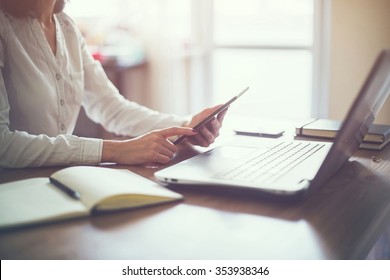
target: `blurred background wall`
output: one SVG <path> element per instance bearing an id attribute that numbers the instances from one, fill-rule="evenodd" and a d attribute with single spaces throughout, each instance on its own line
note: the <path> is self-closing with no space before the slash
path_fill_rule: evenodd
<path id="1" fill-rule="evenodd" d="M 329 117 L 337 119 L 342 119 L 345 115 L 350 105 L 357 94 L 375 59 L 381 49 L 390 48 L 390 0 L 333 0 L 331 7 L 331 34 L 330 55 L 329 108 Z M 380 123 L 390 124 L 390 97 L 380 112 L 379 116 L 375 122 Z"/>

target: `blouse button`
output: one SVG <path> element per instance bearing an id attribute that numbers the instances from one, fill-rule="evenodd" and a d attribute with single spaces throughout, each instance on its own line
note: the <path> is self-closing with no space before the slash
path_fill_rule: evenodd
<path id="1" fill-rule="evenodd" d="M 63 106 L 64 106 L 65 102 L 62 98 L 60 101 L 60 105 Z"/>
<path id="2" fill-rule="evenodd" d="M 63 131 L 65 129 L 65 125 L 63 124 L 61 124 L 60 129 Z"/>
<path id="3" fill-rule="evenodd" d="M 61 76 L 58 72 L 56 75 L 56 79 L 59 80 L 61 79 Z"/>

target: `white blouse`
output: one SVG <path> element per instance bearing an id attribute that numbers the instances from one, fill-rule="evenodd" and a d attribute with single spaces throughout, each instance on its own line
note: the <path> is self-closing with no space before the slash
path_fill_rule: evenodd
<path id="1" fill-rule="evenodd" d="M 64 13 L 55 15 L 57 50 L 54 55 L 37 20 L 33 18 L 19 19 L 12 17 L 0 10 L 0 167 L 52 166 L 57 165 L 91 165 L 100 164 L 103 141 L 99 139 L 83 138 L 72 135 L 81 106 L 85 108 L 88 116 L 96 122 L 100 123 L 109 131 L 123 135 L 136 136 L 155 129 L 171 126 L 181 125 L 187 120 L 173 115 L 162 114 L 125 99 L 110 82 L 100 64 L 93 59 L 80 32 L 73 21 Z"/>

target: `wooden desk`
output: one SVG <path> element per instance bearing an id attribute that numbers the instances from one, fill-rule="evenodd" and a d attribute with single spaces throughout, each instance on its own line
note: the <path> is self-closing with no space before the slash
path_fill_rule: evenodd
<path id="1" fill-rule="evenodd" d="M 177 203 L 92 217 L 0 233 L 0 259 L 7 259 L 358 259 L 365 258 L 376 241 L 390 222 L 390 146 L 381 152 L 359 151 L 353 159 L 316 194 L 302 202 L 296 203 L 277 202 L 253 196 L 209 193 L 174 188 L 185 196 L 185 201 Z M 28 177 L 48 176 L 58 168 L 36 168 L 38 169 L 4 170 L 0 172 L 0 183 Z M 141 167 L 130 167 L 129 169 L 152 179 L 154 170 Z M 176 162 L 196 154 L 194 150 L 180 149 Z M 380 158 L 380 162 L 373 162 L 372 156 Z"/>

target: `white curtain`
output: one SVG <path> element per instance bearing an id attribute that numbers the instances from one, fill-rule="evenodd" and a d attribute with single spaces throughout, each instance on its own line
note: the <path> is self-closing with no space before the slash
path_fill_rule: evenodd
<path id="1" fill-rule="evenodd" d="M 191 26 L 191 0 L 144 0 L 139 2 L 139 10 L 141 14 L 139 18 L 139 35 L 144 43 L 146 50 L 146 55 L 148 66 L 149 83 L 148 88 L 147 105 L 160 111 L 184 115 L 190 113 L 191 109 L 190 99 L 191 89 L 191 82 L 196 74 L 194 70 L 194 62 L 196 58 L 194 51 L 196 43 L 192 41 Z"/>

